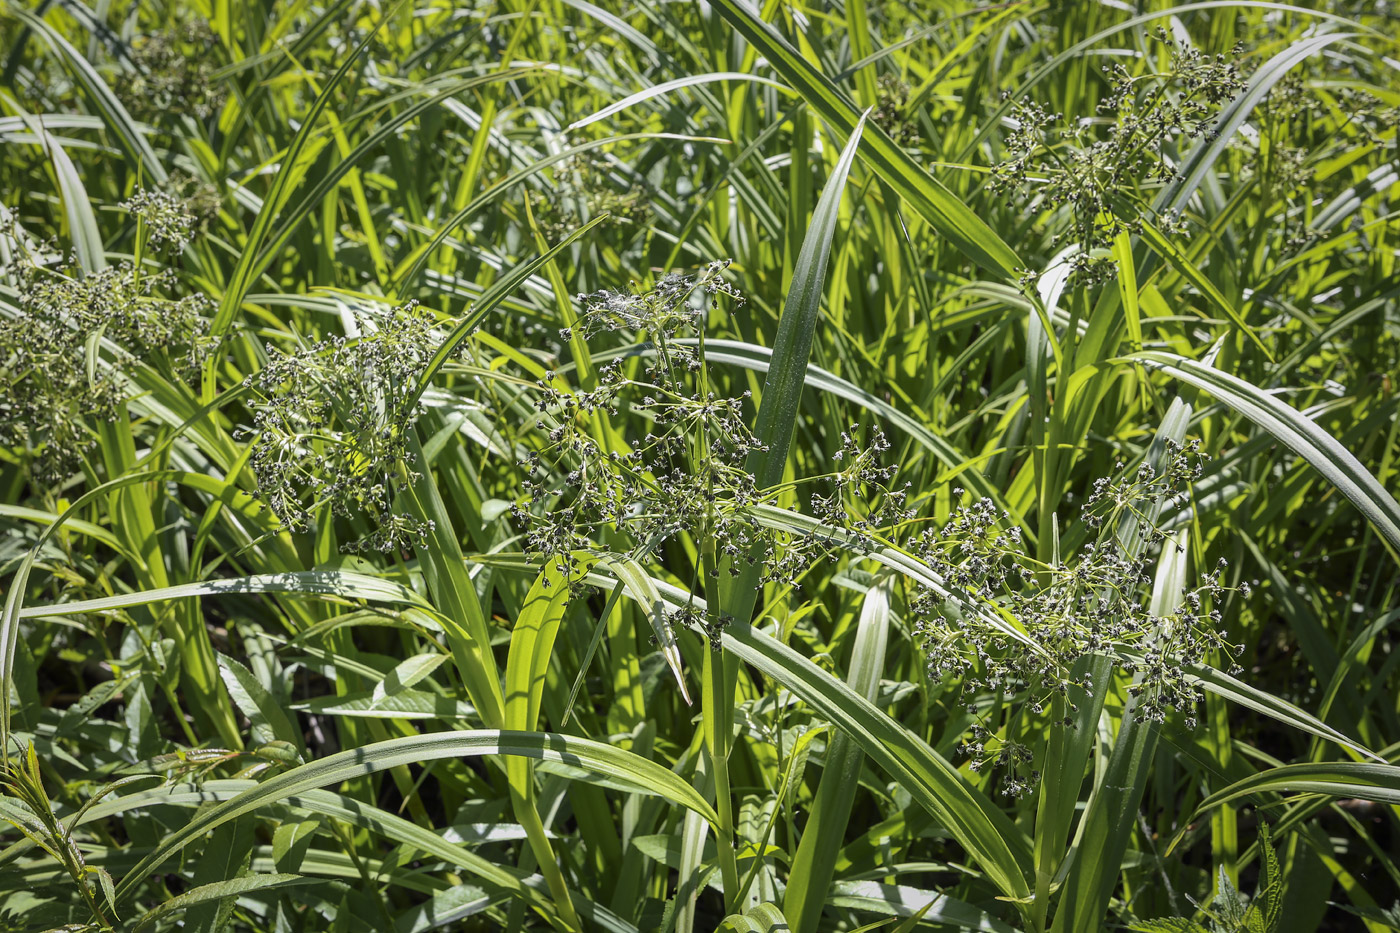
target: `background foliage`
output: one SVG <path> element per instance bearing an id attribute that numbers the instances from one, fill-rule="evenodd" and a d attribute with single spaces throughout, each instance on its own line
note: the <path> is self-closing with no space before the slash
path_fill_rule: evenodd
<path id="1" fill-rule="evenodd" d="M 7 2 L 0 9 L 0 530 L 0 732 L 6 755 L 0 810 L 0 925 L 7 929 L 724 929 L 1237 930 L 1400 929 L 1399 770 L 1397 415 L 1397 19 L 1384 3 L 765 3 L 413 2 Z"/>

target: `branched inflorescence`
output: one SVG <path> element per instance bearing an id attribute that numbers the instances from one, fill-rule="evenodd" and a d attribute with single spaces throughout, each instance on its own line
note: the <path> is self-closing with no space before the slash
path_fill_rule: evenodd
<path id="1" fill-rule="evenodd" d="M 1235 61 L 1242 49 L 1212 56 L 1176 43 L 1164 29 L 1156 37 L 1172 49 L 1166 72 L 1133 76 L 1122 64 L 1112 64 L 1105 74 L 1112 90 L 1097 105 L 1101 119 L 1069 121 L 1032 100 L 1017 101 L 1013 107 L 1014 128 L 1005 141 L 1007 158 L 992 167 L 991 187 L 997 191 L 1040 195 L 1052 206 L 1065 208 L 1070 219 L 1069 229 L 1057 237 L 1057 242 L 1078 245 L 1070 261 L 1076 276 L 1087 285 L 1112 278 L 1115 264 L 1105 254 L 1121 231 L 1136 232 L 1147 211 L 1136 194 L 1143 182 L 1164 183 L 1174 179 L 1178 167 L 1168 152 L 1200 137 L 1212 138 L 1220 108 L 1246 88 Z M 1167 230 L 1179 229 L 1179 218 L 1163 214 L 1152 221 Z"/>
<path id="2" fill-rule="evenodd" d="M 628 332 L 649 340 L 650 358 L 637 379 L 627 377 L 625 357 L 600 367 L 596 389 L 572 390 L 550 376 L 538 382 L 538 429 L 545 433 L 546 445 L 523 460 L 526 500 L 515 507 L 515 516 L 526 525 L 528 550 L 570 563 L 575 551 L 589 549 L 608 527 L 651 549 L 680 532 L 697 532 L 708 520 L 732 557 L 747 553 L 751 528 L 738 518 L 744 507 L 759 500 L 758 491 L 744 464 L 752 451 L 762 449 L 745 424 L 741 398 L 721 398 L 698 391 L 702 363 L 698 346 L 679 341 L 696 332 L 707 302 L 724 295 L 741 300 L 720 277 L 726 264 L 715 264 L 695 276 L 667 275 L 646 291 L 604 291 L 580 297 L 582 335 L 592 337 L 605 332 Z M 625 410 L 646 427 L 605 450 L 596 439 L 595 418 L 610 422 Z M 566 328 L 560 337 L 567 341 L 575 335 Z"/>
<path id="3" fill-rule="evenodd" d="M 898 468 L 882 463 L 882 457 L 892 446 L 878 425 L 870 429 L 867 443 L 863 446 L 859 439 L 860 425 L 852 424 L 840 436 L 840 447 L 831 457 L 839 469 L 829 477 L 831 494 L 813 493 L 810 498 L 813 514 L 830 527 L 851 532 L 850 544 L 860 550 L 874 542 L 870 535 L 914 518 L 915 510 L 905 508 L 911 484 L 907 482 L 899 487 L 891 488 Z"/>
<path id="4" fill-rule="evenodd" d="M 870 117 L 871 121 L 885 131 L 898 146 L 906 149 L 918 142 L 920 135 L 919 127 L 914 115 L 909 110 L 911 88 L 907 83 L 892 75 L 882 75 L 878 81 L 876 105 Z"/>
<path id="5" fill-rule="evenodd" d="M 411 303 L 391 310 L 364 312 L 363 325 L 374 328 L 358 339 L 331 338 L 299 352 L 276 357 L 247 381 L 259 397 L 253 406 L 255 434 L 251 463 L 262 499 L 288 528 L 301 532 L 311 526 L 314 513 L 323 508 L 344 517 L 367 516 L 376 527 L 372 533 L 347 545 L 347 549 L 388 551 L 423 542 L 432 524 L 395 509 L 395 497 L 414 476 L 409 434 L 422 407 L 417 389 L 422 374 L 443 340 L 432 315 Z"/>
<path id="6" fill-rule="evenodd" d="M 0 318 L 0 377 L 6 390 L 0 394 L 0 445 L 28 451 L 36 478 L 43 482 L 58 482 L 72 470 L 93 441 L 92 423 L 114 420 L 129 392 L 126 376 L 103 360 L 138 361 L 186 378 L 196 370 L 210 349 L 206 322 L 213 303 L 201 293 L 171 299 L 178 283 L 170 270 L 138 276 L 130 262 L 84 273 L 73 260 L 44 267 L 25 259 L 13 268 L 18 281 L 18 316 Z"/>
<path id="7" fill-rule="evenodd" d="M 141 189 L 119 206 L 144 222 L 147 233 L 147 241 L 153 249 L 175 253 L 181 252 L 190 240 L 198 223 L 198 219 L 186 202 L 167 192 L 154 189 Z"/>
<path id="8" fill-rule="evenodd" d="M 975 723 L 968 731 L 966 738 L 958 747 L 959 754 L 969 759 L 969 768 L 974 772 L 1001 769 L 1004 775 L 1002 786 L 1003 793 L 1011 797 L 1020 797 L 1032 791 L 1040 779 L 1040 772 L 1030 766 L 1034 760 L 1034 754 L 1031 748 L 1022 743 L 1000 737 L 984 726 Z"/>
<path id="9" fill-rule="evenodd" d="M 542 234 L 548 242 L 556 242 L 590 219 L 605 214 L 611 215 L 608 223 L 622 223 L 640 231 L 647 228 L 652 214 L 650 191 L 644 181 L 638 179 L 622 189 L 612 178 L 613 169 L 605 159 L 589 151 L 572 155 L 562 160 L 554 171 L 554 187 L 549 196 L 532 205 Z"/>
<path id="10" fill-rule="evenodd" d="M 576 554 L 620 538 L 635 553 L 651 552 L 676 535 L 690 534 L 708 556 L 703 560 L 706 591 L 722 574 L 739 575 L 743 566 L 756 567 L 758 583 L 794 584 L 816 553 L 863 536 L 891 514 L 884 502 L 903 502 L 905 492 L 876 496 L 891 475 L 876 459 L 889 446 L 877 427 L 867 448 L 856 442 L 856 426 L 842 436 L 843 470 L 827 479 L 836 487 L 830 496 L 812 498 L 820 515 L 838 525 L 840 537 L 779 531 L 760 522 L 755 507 L 772 503 L 778 491 L 759 487 L 750 467 L 752 455 L 768 449 L 750 431 L 745 410 L 748 391 L 736 397 L 721 397 L 710 389 L 704 354 L 703 317 L 707 305 L 724 298 L 737 305 L 743 300 L 721 276 L 728 263 L 715 263 L 694 276 L 666 275 L 648 290 L 580 295 L 582 336 L 619 331 L 641 340 L 646 362 L 630 377 L 627 356 L 600 367 L 595 389 L 570 389 L 551 374 L 538 382 L 538 424 L 546 443 L 522 460 L 524 496 L 513 512 L 525 528 L 527 549 L 556 563 L 576 579 Z M 700 622 L 711 632 L 723 619 L 687 611 L 677 622 Z M 851 501 L 867 494 L 878 499 L 878 505 L 853 505 Z M 567 341 L 575 336 L 568 328 L 560 336 Z"/>
<path id="11" fill-rule="evenodd" d="M 205 120 L 219 111 L 226 98 L 226 93 L 215 78 L 216 63 L 208 51 L 217 45 L 218 39 L 207 21 L 191 21 L 169 27 L 160 32 L 138 37 L 131 45 L 130 58 L 135 69 L 115 85 L 116 93 L 129 111 L 144 117 L 179 113 Z"/>
<path id="12" fill-rule="evenodd" d="M 926 531 L 915 538 L 911 549 L 943 579 L 948 596 L 922 586 L 909 599 L 910 613 L 933 679 L 958 678 L 969 695 L 984 690 L 1024 695 L 1029 713 L 1046 714 L 1058 699 L 1062 724 L 1069 725 L 1077 708 L 1069 689 L 1103 689 L 1071 674 L 1077 661 L 1089 655 L 1105 655 L 1134 680 L 1130 689 L 1139 719 L 1162 723 L 1170 709 L 1182 710 L 1190 728 L 1202 693 L 1190 668 L 1207 662 L 1216 650 L 1231 658 L 1244 649 L 1225 642 L 1219 605 L 1227 589 L 1221 579 L 1224 561 L 1183 592 L 1178 606 L 1163 618 L 1150 611 L 1154 551 L 1169 538 L 1151 519 L 1164 502 L 1185 494 L 1200 470 L 1199 444 L 1168 444 L 1161 468 L 1144 465 L 1114 479 L 1099 479 L 1084 507 L 1083 524 L 1091 539 L 1071 558 L 1049 567 L 1026 554 L 1019 531 L 987 498 L 956 509 L 941 531 Z M 988 746 L 975 736 L 966 745 L 980 757 Z M 1028 786 L 1014 768 L 1009 778 L 1020 792 Z M 1021 762 L 1020 752 L 1012 750 L 1002 764 Z"/>

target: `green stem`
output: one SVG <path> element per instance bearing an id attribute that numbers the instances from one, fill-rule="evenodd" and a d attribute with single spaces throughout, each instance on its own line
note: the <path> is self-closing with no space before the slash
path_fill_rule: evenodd
<path id="1" fill-rule="evenodd" d="M 733 689 L 727 676 L 728 658 L 721 650 L 708 650 L 704 660 L 704 683 L 703 696 L 706 748 L 714 776 L 718 835 L 717 852 L 727 911 L 735 911 L 740 887 L 734 844 L 734 826 L 728 769 L 729 747 L 732 736 Z"/>
<path id="2" fill-rule="evenodd" d="M 705 577 L 707 593 L 706 626 L 710 643 L 703 662 L 703 697 L 705 745 L 715 782 L 717 825 L 717 851 L 727 910 L 735 911 L 740 888 L 734 844 L 734 826 L 728 768 L 729 753 L 732 740 L 733 707 L 735 686 L 730 670 L 732 664 L 718 644 L 721 614 L 718 588 L 710 585 L 719 578 L 714 533 L 714 506 L 712 494 L 708 503 L 705 524 L 701 531 L 702 570 Z"/>
<path id="3" fill-rule="evenodd" d="M 548 838 L 537 808 L 533 792 L 523 796 L 512 789 L 513 807 L 517 819 L 526 833 L 529 847 L 545 880 L 559 915 L 556 923 L 570 930 L 581 930 L 582 926 L 572 902 L 567 882 L 564 878 Z"/>

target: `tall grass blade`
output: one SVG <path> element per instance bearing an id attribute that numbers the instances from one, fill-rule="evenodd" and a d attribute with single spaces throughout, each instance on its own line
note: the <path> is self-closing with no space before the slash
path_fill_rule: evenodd
<path id="1" fill-rule="evenodd" d="M 929 175 L 878 126 L 872 126 L 863 134 L 862 157 L 872 169 L 919 213 L 936 231 L 971 260 L 998 278 L 1014 279 L 1016 270 L 1023 265 L 1010 247 L 965 204 Z M 828 78 L 815 68 L 744 0 L 719 0 L 714 4 L 726 21 L 764 56 L 768 63 L 807 101 L 810 108 L 840 131 L 854 133 L 864 117 L 846 95 Z"/>

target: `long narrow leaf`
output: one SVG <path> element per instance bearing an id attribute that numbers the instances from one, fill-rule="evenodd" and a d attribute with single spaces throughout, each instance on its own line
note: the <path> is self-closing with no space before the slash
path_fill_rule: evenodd
<path id="1" fill-rule="evenodd" d="M 1400 504 L 1343 445 L 1299 412 L 1281 402 L 1271 394 L 1241 379 L 1187 358 L 1160 351 L 1143 351 L 1126 357 L 1208 392 L 1268 433 L 1310 464 L 1360 510 L 1389 546 L 1393 555 L 1400 561 Z"/>
<path id="2" fill-rule="evenodd" d="M 294 768 L 209 809 L 164 838 L 117 886 L 118 898 L 129 896 L 149 872 L 201 835 L 234 818 L 305 791 L 403 765 L 450 758 L 507 755 L 559 762 L 626 785 L 638 793 L 654 794 L 693 811 L 712 822 L 715 818 L 713 809 L 686 781 L 658 764 L 622 749 L 595 741 L 553 733 L 468 730 L 392 739 L 355 748 Z"/>

